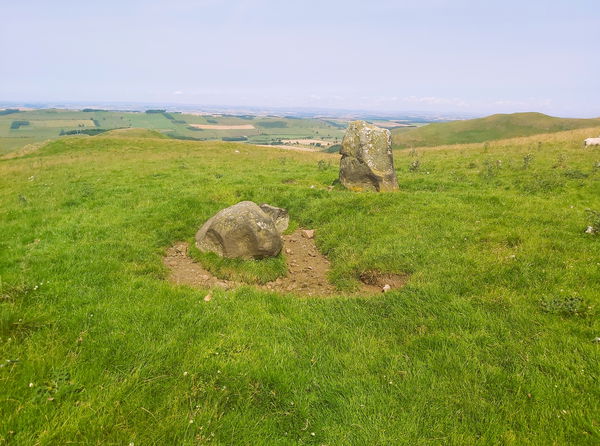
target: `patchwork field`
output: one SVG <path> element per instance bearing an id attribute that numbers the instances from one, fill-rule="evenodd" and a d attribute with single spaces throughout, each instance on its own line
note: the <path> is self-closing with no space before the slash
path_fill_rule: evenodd
<path id="1" fill-rule="evenodd" d="M 0 112 L 0 155 L 17 149 L 29 143 L 55 139 L 64 134 L 97 134 L 108 130 L 124 128 L 138 128 L 156 130 L 174 139 L 242 141 L 259 144 L 281 144 L 281 139 L 316 139 L 330 142 L 334 144 L 341 140 L 345 125 L 328 120 L 273 117 L 186 114 L 156 110 L 145 112 L 126 112 L 86 109 L 79 111 L 48 109 L 46 110 L 8 111 Z"/>
<path id="2" fill-rule="evenodd" d="M 336 186 L 338 155 L 289 151 L 230 142 L 176 141 L 154 131 L 116 130 L 95 136 L 68 135 L 22 156 L 0 162 L 0 444 L 144 444 L 411 445 L 417 444 L 594 445 L 600 443 L 599 410 L 600 330 L 598 281 L 600 277 L 600 234 L 585 233 L 586 227 L 600 224 L 600 150 L 581 147 L 582 130 L 486 143 L 396 151 L 394 160 L 401 190 L 391 193 L 353 193 Z M 290 210 L 290 235 L 300 228 L 314 229 L 316 247 L 329 261 L 329 297 L 310 297 L 245 284 L 228 290 L 173 285 L 163 259 L 178 242 L 191 244 L 198 227 L 218 210 L 242 200 L 265 202 Z M 285 253 L 271 263 L 199 261 L 213 274 L 252 278 L 285 268 Z M 408 277 L 403 287 L 373 296 L 356 295 L 362 275 L 374 271 Z M 175 128 L 163 114 L 90 113 L 105 126 L 144 120 L 160 128 Z M 270 118 L 251 122 L 259 131 L 315 132 L 306 122 Z M 320 122 L 319 135 L 339 135 L 339 129 Z M 189 123 L 210 124 L 205 117 L 192 117 Z M 240 118 L 227 118 L 227 125 L 238 125 Z"/>

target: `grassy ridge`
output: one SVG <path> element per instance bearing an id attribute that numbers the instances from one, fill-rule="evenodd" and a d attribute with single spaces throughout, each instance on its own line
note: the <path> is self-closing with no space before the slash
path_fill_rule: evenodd
<path id="1" fill-rule="evenodd" d="M 60 139 L 22 158 L 0 161 L 0 360 L 0 440 L 12 444 L 301 444 L 597 444 L 600 440 L 597 421 L 599 346 L 590 341 L 600 333 L 597 280 L 600 274 L 600 237 L 584 234 L 587 208 L 600 209 L 600 151 L 581 148 L 577 132 L 537 143 L 537 137 L 517 142 L 398 152 L 395 159 L 401 189 L 398 193 L 358 194 L 326 187 L 338 176 L 335 168 L 324 169 L 318 160 L 337 161 L 334 155 L 288 152 L 236 144 L 103 135 Z M 190 239 L 203 221 L 220 209 L 241 200 L 267 202 L 288 208 L 294 224 L 317 229 L 317 245 L 332 259 L 332 281 L 341 289 L 339 298 L 307 299 L 264 292 L 248 287 L 232 291 L 214 291 L 211 303 L 202 301 L 207 291 L 169 285 L 160 257 L 174 241 Z M 373 269 L 413 274 L 406 288 L 369 299 L 344 297 L 362 271 Z"/>
<path id="2" fill-rule="evenodd" d="M 600 118 L 594 119 L 576 119 L 551 117 L 540 113 L 516 113 L 512 114 L 497 114 L 483 118 L 461 121 L 456 121 L 444 123 L 435 123 L 409 130 L 403 129 L 392 130 L 394 147 L 400 148 L 481 142 L 521 136 L 525 136 L 600 126 Z"/>

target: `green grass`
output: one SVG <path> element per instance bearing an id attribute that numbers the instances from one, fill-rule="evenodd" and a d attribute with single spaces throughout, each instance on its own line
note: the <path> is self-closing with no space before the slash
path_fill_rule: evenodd
<path id="1" fill-rule="evenodd" d="M 515 113 L 513 114 L 497 114 L 483 118 L 443 123 L 435 123 L 408 130 L 403 128 L 393 130 L 393 143 L 396 148 L 400 148 L 482 142 L 522 136 L 525 136 L 600 126 L 600 118 L 590 119 L 557 118 L 538 113 Z"/>
<path id="2" fill-rule="evenodd" d="M 237 144 L 104 135 L 59 139 L 24 157 L 0 161 L 0 442 L 10 444 L 306 444 L 325 445 L 454 444 L 599 444 L 598 418 L 600 346 L 591 340 L 600 335 L 598 279 L 600 275 L 600 236 L 584 234 L 589 209 L 600 210 L 600 150 L 582 148 L 578 131 L 537 138 L 395 153 L 400 192 L 369 195 L 328 188 L 338 171 L 317 161 L 337 161 L 336 155 L 293 152 Z M 299 298 L 246 287 L 230 291 L 214 290 L 211 302 L 202 301 L 207 291 L 169 285 L 161 257 L 175 241 L 191 239 L 201 224 L 218 210 L 244 199 L 288 208 L 293 225 L 316 228 L 316 245 L 332 260 L 332 281 L 344 291 L 366 270 L 411 273 L 407 287 L 374 297 Z M 419 168 L 408 169 L 418 158 Z"/>
<path id="3" fill-rule="evenodd" d="M 155 138 L 162 139 L 166 138 L 166 136 L 157 131 L 148 129 L 138 128 L 126 128 L 122 129 L 117 129 L 106 132 L 103 136 L 114 138 L 116 137 L 129 138 Z"/>
<path id="4" fill-rule="evenodd" d="M 287 267 L 282 253 L 276 257 L 259 260 L 248 260 L 224 258 L 212 253 L 203 253 L 190 240 L 190 255 L 204 267 L 208 271 L 217 277 L 221 279 L 240 281 L 250 284 L 264 284 L 280 277 L 284 277 L 287 273 Z"/>
<path id="5" fill-rule="evenodd" d="M 9 137 L 0 137 L 0 156 L 17 150 L 30 144 L 41 141 L 39 138 L 24 136 L 26 137 L 17 137 L 13 138 Z"/>

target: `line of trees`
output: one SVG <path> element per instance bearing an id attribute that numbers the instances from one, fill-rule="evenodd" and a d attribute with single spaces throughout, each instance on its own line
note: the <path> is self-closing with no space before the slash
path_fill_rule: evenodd
<path id="1" fill-rule="evenodd" d="M 27 126 L 30 125 L 30 122 L 25 120 L 16 120 L 11 123 L 10 129 L 16 130 L 23 126 Z"/>
<path id="2" fill-rule="evenodd" d="M 0 115 L 6 115 L 11 114 L 18 113 L 21 111 L 17 109 L 3 109 L 5 110 L 0 110 Z"/>

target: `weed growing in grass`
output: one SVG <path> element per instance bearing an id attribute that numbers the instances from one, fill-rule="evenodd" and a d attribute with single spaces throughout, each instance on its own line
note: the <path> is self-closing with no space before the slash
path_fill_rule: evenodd
<path id="1" fill-rule="evenodd" d="M 556 172 L 549 171 L 545 172 L 539 172 L 534 174 L 530 179 L 526 180 L 522 187 L 525 192 L 536 194 L 540 194 L 549 193 L 563 188 L 565 184 L 564 177 Z"/>
<path id="2" fill-rule="evenodd" d="M 567 296 L 563 297 L 543 298 L 540 303 L 541 307 L 544 312 L 554 314 L 566 316 L 577 316 L 584 317 L 589 313 L 590 308 L 582 298 L 578 296 Z"/>
<path id="3" fill-rule="evenodd" d="M 321 171 L 325 171 L 329 170 L 332 166 L 331 161 L 319 160 L 317 164 L 318 170 Z"/>
<path id="4" fill-rule="evenodd" d="M 557 161 L 554 163 L 553 168 L 559 168 L 563 169 L 566 168 L 567 157 L 566 154 L 562 153 L 561 152 L 558 156 Z"/>
<path id="5" fill-rule="evenodd" d="M 498 176 L 499 172 L 502 167 L 502 160 L 493 160 L 487 159 L 483 161 L 484 168 L 480 174 L 484 179 L 492 179 Z"/>
<path id="6" fill-rule="evenodd" d="M 528 169 L 533 161 L 534 157 L 533 154 L 529 153 L 523 157 L 523 169 Z"/>
<path id="7" fill-rule="evenodd" d="M 589 175 L 586 173 L 578 169 L 571 169 L 566 171 L 562 174 L 569 179 L 583 179 L 588 177 Z"/>
<path id="8" fill-rule="evenodd" d="M 64 370 L 54 370 L 48 379 L 38 384 L 31 383 L 30 387 L 34 392 L 34 399 L 39 403 L 53 402 L 57 403 L 71 398 L 84 391 L 84 388 L 73 381 L 69 372 Z"/>
<path id="9" fill-rule="evenodd" d="M 596 234 L 600 234 L 600 211 L 595 210 L 591 209 L 586 209 L 587 218 L 588 222 L 588 226 L 586 230 L 587 233 Z"/>
<path id="10" fill-rule="evenodd" d="M 411 162 L 409 165 L 409 171 L 411 172 L 415 172 L 419 171 L 421 165 L 420 160 L 416 159 L 412 161 Z"/>

